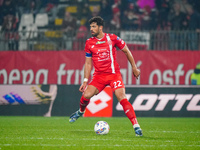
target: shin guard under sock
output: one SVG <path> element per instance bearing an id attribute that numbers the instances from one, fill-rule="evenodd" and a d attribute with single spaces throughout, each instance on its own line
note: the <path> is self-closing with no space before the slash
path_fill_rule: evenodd
<path id="1" fill-rule="evenodd" d="M 123 99 L 120 101 L 120 105 L 121 104 L 126 115 L 129 119 L 133 125 L 136 124 L 138 124 L 136 117 L 135 112 L 132 105 L 131 104 L 127 99 Z"/>
<path id="2" fill-rule="evenodd" d="M 89 103 L 90 101 L 90 99 L 87 99 L 82 96 L 80 100 L 80 111 L 83 112 L 85 111 L 85 109 Z"/>

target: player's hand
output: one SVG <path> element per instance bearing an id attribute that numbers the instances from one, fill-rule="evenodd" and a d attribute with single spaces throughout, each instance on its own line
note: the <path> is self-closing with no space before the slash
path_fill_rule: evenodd
<path id="1" fill-rule="evenodd" d="M 133 69 L 133 73 L 134 77 L 136 77 L 137 80 L 140 75 L 140 70 L 136 68 L 137 69 Z"/>
<path id="2" fill-rule="evenodd" d="M 79 89 L 80 92 L 84 92 L 87 85 L 87 82 L 83 82 Z"/>

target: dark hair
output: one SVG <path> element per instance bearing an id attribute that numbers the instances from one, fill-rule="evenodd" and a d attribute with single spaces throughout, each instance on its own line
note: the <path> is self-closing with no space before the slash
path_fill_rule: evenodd
<path id="1" fill-rule="evenodd" d="M 96 16 L 92 18 L 89 20 L 89 22 L 90 24 L 94 22 L 96 22 L 98 26 L 104 26 L 104 22 L 103 18 L 100 17 L 100 16 Z"/>

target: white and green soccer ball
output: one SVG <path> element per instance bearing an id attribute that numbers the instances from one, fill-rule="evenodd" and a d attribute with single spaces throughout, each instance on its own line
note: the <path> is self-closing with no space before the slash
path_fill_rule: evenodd
<path id="1" fill-rule="evenodd" d="M 107 122 L 105 121 L 99 121 L 95 124 L 94 129 L 95 133 L 99 135 L 103 135 L 108 134 L 108 133 L 110 129 L 110 128 Z"/>

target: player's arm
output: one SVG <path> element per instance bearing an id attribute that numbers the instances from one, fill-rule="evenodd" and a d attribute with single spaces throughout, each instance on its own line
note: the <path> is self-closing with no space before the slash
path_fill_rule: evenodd
<path id="1" fill-rule="evenodd" d="M 133 74 L 138 80 L 139 74 L 140 76 L 140 71 L 137 67 L 135 63 L 135 61 L 132 54 L 129 49 L 127 45 L 125 45 L 125 46 L 122 50 L 125 54 L 132 67 Z"/>
<path id="2" fill-rule="evenodd" d="M 84 72 L 84 80 L 82 84 L 79 89 L 80 92 L 84 92 L 85 89 L 87 85 L 89 77 L 91 73 L 92 67 L 92 58 L 90 57 L 85 57 L 85 61 Z"/>
<path id="3" fill-rule="evenodd" d="M 90 57 L 86 57 L 85 61 L 84 74 L 84 78 L 88 79 L 91 73 L 92 67 L 92 58 Z"/>

